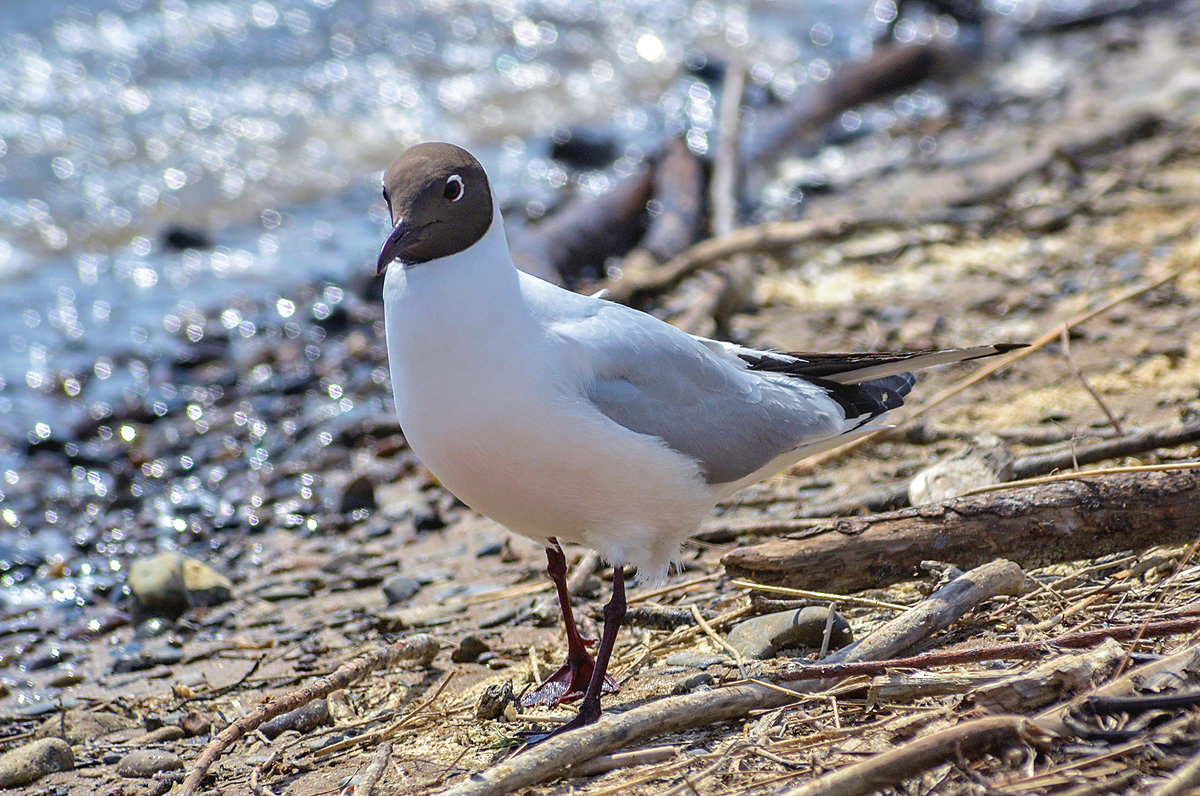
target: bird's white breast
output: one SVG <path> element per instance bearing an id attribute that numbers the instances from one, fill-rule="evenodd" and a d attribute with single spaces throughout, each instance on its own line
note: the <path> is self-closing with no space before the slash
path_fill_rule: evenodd
<path id="1" fill-rule="evenodd" d="M 587 375 L 525 305 L 516 269 L 497 267 L 482 254 L 491 232 L 475 247 L 459 255 L 404 269 L 395 264 L 388 274 L 384 295 L 390 367 L 399 421 L 414 452 L 451 492 L 468 505 L 516 532 L 542 541 L 550 535 L 591 546 L 612 562 L 636 564 L 645 577 L 659 578 L 677 553 L 679 543 L 694 530 L 714 502 L 694 463 L 659 441 L 624 429 L 603 416 L 584 396 L 582 381 Z M 497 255 L 508 263 L 506 247 Z"/>

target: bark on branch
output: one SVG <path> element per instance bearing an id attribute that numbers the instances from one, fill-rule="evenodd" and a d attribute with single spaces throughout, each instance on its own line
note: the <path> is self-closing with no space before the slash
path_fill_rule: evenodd
<path id="1" fill-rule="evenodd" d="M 952 562 L 965 569 L 1002 556 L 1028 567 L 1193 540 L 1200 525 L 1200 472 L 1174 471 L 1090 477 L 961 498 L 946 503 L 824 523 L 804 531 L 804 538 L 783 539 L 735 550 L 722 559 L 729 575 L 766 584 L 833 592 L 849 592 L 885 585 L 914 577 L 922 560 L 933 559 Z"/>
<path id="2" fill-rule="evenodd" d="M 1200 419 L 1184 423 L 1134 431 L 1117 437 L 1079 445 L 1065 446 L 1055 450 L 1029 453 L 1018 457 L 1013 461 L 1012 480 L 1020 480 L 1127 456 L 1135 456 L 1146 452 L 1200 441 Z M 848 499 L 802 506 L 795 516 L 803 518 L 821 518 L 858 514 L 864 509 L 873 512 L 892 510 L 907 505 L 909 482 L 890 485 L 856 499 Z M 709 538 L 715 534 L 697 535 L 703 541 L 722 541 L 725 537 Z"/>

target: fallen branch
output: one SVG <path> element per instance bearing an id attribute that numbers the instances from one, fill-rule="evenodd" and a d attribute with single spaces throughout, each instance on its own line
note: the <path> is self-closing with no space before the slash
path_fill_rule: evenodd
<path id="1" fill-rule="evenodd" d="M 654 170 L 653 200 L 657 205 L 655 213 L 651 214 L 646 231 L 637 248 L 626 256 L 624 264 L 628 265 L 631 259 L 643 254 L 656 265 L 666 261 L 682 252 L 695 242 L 704 226 L 704 195 L 707 176 L 704 164 L 688 147 L 682 139 L 674 138 L 666 143 L 661 159 Z"/>
<path id="2" fill-rule="evenodd" d="M 694 245 L 656 269 L 629 275 L 605 285 L 610 299 L 619 303 L 636 304 L 648 297 L 670 290 L 702 268 L 737 254 L 752 252 L 775 251 L 808 242 L 838 239 L 853 231 L 876 226 L 901 225 L 901 221 L 894 219 L 870 219 L 852 220 L 839 217 L 773 222 L 751 227 L 741 228 L 722 236 L 707 239 Z"/>
<path id="3" fill-rule="evenodd" d="M 581 271 L 600 271 L 607 257 L 622 255 L 634 247 L 644 232 L 646 204 L 652 196 L 654 174 L 650 167 L 641 167 L 615 184 L 611 190 L 597 196 L 577 196 L 565 202 L 563 206 L 537 223 L 512 229 L 509 236 L 513 261 L 522 270 L 556 283 L 577 281 L 582 275 Z"/>
<path id="4" fill-rule="evenodd" d="M 731 551 L 721 560 L 730 576 L 769 584 L 834 592 L 850 592 L 914 578 L 921 561 L 934 558 L 967 567 L 999 557 L 1009 557 L 1025 568 L 1117 552 L 1193 540 L 1200 525 L 1200 472 L 1178 471 L 1101 476 L 964 497 L 936 505 L 821 523 L 803 531 L 804 538 L 777 540 Z"/>
<path id="5" fill-rule="evenodd" d="M 1137 112 L 1100 127 L 1082 140 L 1076 140 L 1077 130 L 1064 132 L 1062 140 L 1041 141 L 1034 151 L 1024 157 L 985 165 L 979 168 L 965 170 L 960 178 L 964 185 L 972 185 L 958 196 L 947 198 L 947 205 L 958 206 L 991 204 L 1013 193 L 1022 181 L 1034 176 L 1045 174 L 1058 162 L 1075 163 L 1098 152 L 1105 153 L 1121 152 L 1133 142 L 1152 136 L 1166 123 L 1163 117 L 1153 112 Z"/>
<path id="6" fill-rule="evenodd" d="M 226 749 L 246 734 L 252 732 L 265 722 L 347 686 L 375 670 L 393 665 L 401 661 L 416 660 L 426 666 L 438 652 L 439 643 L 428 635 L 418 634 L 390 644 L 367 651 L 341 665 L 332 673 L 276 699 L 266 698 L 252 711 L 236 720 L 219 733 L 205 748 L 181 785 L 180 796 L 190 796 L 197 791 L 208 770 Z"/>
<path id="7" fill-rule="evenodd" d="M 1021 741 L 1042 745 L 1048 736 L 1034 723 L 1023 716 L 1005 715 L 967 721 L 944 730 L 912 740 L 891 750 L 811 780 L 798 787 L 783 792 L 783 796 L 857 796 L 889 788 L 947 762 L 978 757 L 986 753 Z"/>
<path id="8" fill-rule="evenodd" d="M 575 766 L 628 745 L 670 733 L 743 718 L 753 711 L 777 708 L 795 701 L 797 693 L 774 685 L 745 682 L 718 689 L 656 700 L 618 714 L 608 713 L 599 722 L 547 740 L 484 771 L 472 773 L 465 780 L 443 792 L 443 796 L 499 796 L 568 772 Z M 941 630 L 981 601 L 1014 591 L 1024 580 L 1009 562 L 995 562 L 961 576 L 900 617 L 912 630 L 896 633 L 892 622 L 883 628 L 883 640 L 873 640 L 879 630 L 859 642 L 857 655 L 866 656 L 891 648 L 902 638 L 912 643 Z"/>
<path id="9" fill-rule="evenodd" d="M 1090 685 L 1102 676 L 1110 675 L 1125 658 L 1125 651 L 1112 635 L 1108 635 L 1099 645 L 1080 653 L 1056 655 L 1039 665 L 977 688 L 970 695 L 971 702 L 985 711 L 996 714 L 1022 712 L 1055 702 Z"/>
<path id="10" fill-rule="evenodd" d="M 1154 450 L 1179 446 L 1200 441 L 1200 419 L 1186 423 L 1136 432 L 1115 438 L 1061 450 L 1017 457 L 1013 464 L 1013 479 L 1022 479 L 1117 458 L 1133 456 Z"/>
<path id="11" fill-rule="evenodd" d="M 1035 659 L 1056 648 L 1087 648 L 1109 640 L 1122 641 L 1182 634 L 1200 630 L 1200 616 L 1146 623 L 1122 625 L 1089 631 L 1078 631 L 1039 641 L 982 646 L 964 649 L 936 651 L 903 658 L 830 664 L 803 664 L 769 674 L 770 682 L 794 682 L 802 680 L 820 680 L 882 675 L 897 669 L 923 670 L 938 667 L 976 663 L 991 660 Z"/>
<path id="12" fill-rule="evenodd" d="M 835 652 L 826 659 L 827 663 L 855 661 L 875 661 L 893 657 L 902 650 L 907 649 L 928 636 L 932 627 L 944 628 L 949 626 L 969 610 L 995 596 L 1021 594 L 1024 588 L 1025 576 L 1020 567 L 1010 561 L 1002 559 L 986 563 L 958 577 L 909 610 L 890 620 L 860 640 Z"/>
<path id="13" fill-rule="evenodd" d="M 1012 478 L 1018 480 L 1110 460 L 1200 441 L 1200 420 L 1133 432 L 1118 437 L 1052 451 L 1028 454 L 1014 458 Z M 905 506 L 908 502 L 908 482 L 888 486 L 861 498 L 802 506 L 793 516 L 804 518 L 817 518 L 853 515 L 865 509 L 874 512 L 892 510 Z M 701 535 L 697 535 L 703 541 L 719 541 Z"/>

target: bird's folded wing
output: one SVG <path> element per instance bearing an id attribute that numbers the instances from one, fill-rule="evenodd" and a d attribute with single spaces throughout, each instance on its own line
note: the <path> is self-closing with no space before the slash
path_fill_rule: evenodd
<path id="1" fill-rule="evenodd" d="M 785 454 L 856 428 L 869 418 L 848 419 L 846 409 L 830 396 L 830 390 L 811 381 L 777 374 L 751 372 L 747 364 L 711 349 L 685 333 L 615 304 L 587 316 L 562 320 L 554 329 L 580 360 L 584 394 L 602 414 L 627 429 L 659 439 L 674 450 L 694 459 L 709 484 L 731 484 L 757 471 Z"/>

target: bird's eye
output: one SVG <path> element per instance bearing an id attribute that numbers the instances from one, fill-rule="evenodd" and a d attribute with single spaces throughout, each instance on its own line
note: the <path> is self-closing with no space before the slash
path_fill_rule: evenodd
<path id="1" fill-rule="evenodd" d="M 462 178 L 458 175 L 452 175 L 447 179 L 444 191 L 444 197 L 452 202 L 456 202 L 461 199 L 464 193 L 464 186 Z"/>

